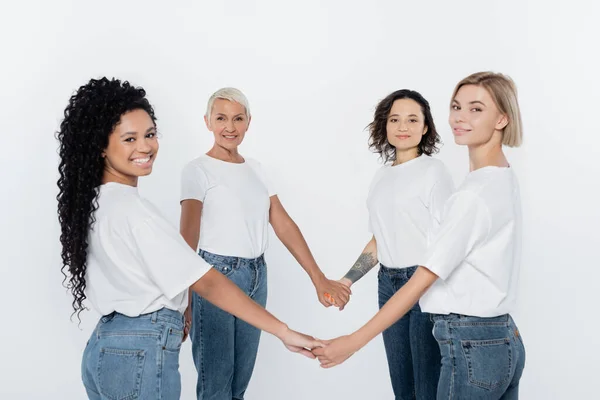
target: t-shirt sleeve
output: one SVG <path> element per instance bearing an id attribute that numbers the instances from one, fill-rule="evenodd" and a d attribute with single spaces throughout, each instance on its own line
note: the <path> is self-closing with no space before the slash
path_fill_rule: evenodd
<path id="1" fill-rule="evenodd" d="M 468 191 L 462 191 L 454 194 L 447 202 L 441 224 L 430 245 L 423 265 L 444 280 L 448 278 L 451 274 L 469 254 L 472 250 L 487 239 L 491 225 L 489 211 L 482 199 L 475 193 Z"/>
<path id="2" fill-rule="evenodd" d="M 202 202 L 204 201 L 209 185 L 207 176 L 204 170 L 199 166 L 189 162 L 184 168 L 181 175 L 181 192 L 180 201 L 191 199 L 198 200 Z"/>
<path id="3" fill-rule="evenodd" d="M 149 277 L 160 289 L 167 298 L 172 299 L 183 292 L 210 270 L 211 266 L 193 251 L 175 228 L 167 221 L 161 217 L 151 215 L 144 220 L 132 227 L 132 234 L 144 267 Z"/>

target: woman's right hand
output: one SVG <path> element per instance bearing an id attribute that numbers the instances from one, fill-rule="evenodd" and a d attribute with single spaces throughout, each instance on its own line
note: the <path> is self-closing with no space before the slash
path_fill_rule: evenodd
<path id="1" fill-rule="evenodd" d="M 322 342 L 314 338 L 314 337 L 297 332 L 286 327 L 282 334 L 278 335 L 279 338 L 289 351 L 301 354 L 311 359 L 315 359 L 315 355 L 310 350 L 326 346 Z"/>

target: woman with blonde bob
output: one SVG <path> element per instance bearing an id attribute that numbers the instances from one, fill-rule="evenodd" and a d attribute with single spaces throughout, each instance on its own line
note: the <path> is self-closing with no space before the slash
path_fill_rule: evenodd
<path id="1" fill-rule="evenodd" d="M 367 324 L 352 334 L 332 340 L 325 348 L 312 350 L 326 369 L 340 364 L 403 316 L 418 300 L 422 311 L 433 314 L 434 327 L 433 332 L 441 351 L 441 370 L 437 393 L 437 399 L 518 399 L 519 382 L 525 365 L 525 349 L 518 329 L 510 314 L 515 309 L 520 265 L 521 239 L 521 204 L 517 178 L 503 152 L 503 146 L 518 147 L 522 141 L 522 127 L 516 87 L 510 77 L 494 72 L 480 72 L 471 75 L 459 82 L 452 95 L 449 122 L 457 144 L 468 146 L 470 171 L 465 180 L 445 204 L 441 224 L 432 241 L 426 255 L 412 277 Z"/>

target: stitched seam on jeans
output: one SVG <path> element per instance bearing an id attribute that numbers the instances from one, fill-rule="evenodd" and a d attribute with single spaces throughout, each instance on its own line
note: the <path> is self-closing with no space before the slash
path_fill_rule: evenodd
<path id="1" fill-rule="evenodd" d="M 249 295 L 249 297 L 253 298 L 258 289 L 258 285 L 259 279 L 258 275 L 259 273 L 258 268 L 254 265 L 250 267 L 252 274 L 252 278 L 251 287 Z"/>
<path id="2" fill-rule="evenodd" d="M 501 327 L 507 327 L 510 325 L 506 322 L 457 322 L 453 321 L 448 323 L 452 325 L 452 326 L 457 327 L 484 327 L 488 326 Z"/>
<path id="3" fill-rule="evenodd" d="M 455 381 L 456 367 L 456 361 L 454 353 L 454 350 L 451 338 L 450 341 L 450 352 L 452 363 L 452 371 L 450 385 L 449 399 L 451 400 L 453 398 Z"/>
<path id="4" fill-rule="evenodd" d="M 113 337 L 117 336 L 130 337 L 152 338 L 156 338 L 160 337 L 160 333 L 151 331 L 144 332 L 142 331 L 104 331 L 106 332 L 98 331 L 98 338 L 107 337 Z"/>
<path id="5" fill-rule="evenodd" d="M 204 352 L 205 350 L 205 346 L 203 336 L 203 325 L 204 327 L 202 308 L 200 311 L 200 347 L 201 345 L 200 353 L 202 357 L 201 362 L 200 360 L 201 378 L 201 385 L 203 394 L 206 390 L 205 381 L 205 367 L 204 369 L 205 364 L 204 362 L 205 356 Z"/>

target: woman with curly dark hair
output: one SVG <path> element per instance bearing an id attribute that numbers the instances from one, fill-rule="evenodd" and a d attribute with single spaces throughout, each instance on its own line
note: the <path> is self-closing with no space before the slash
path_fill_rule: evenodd
<path id="1" fill-rule="evenodd" d="M 215 305 L 245 321 L 280 338 L 289 350 L 314 358 L 309 350 L 320 344 L 312 338 L 291 330 L 247 296 L 234 284 L 195 254 L 172 225 L 146 200 L 139 196 L 137 188 L 138 178 L 150 174 L 159 149 L 155 115 L 143 89 L 115 79 L 91 79 L 71 97 L 58 133 L 60 149 L 58 212 L 61 229 L 63 272 L 74 297 L 73 307 L 78 317 L 88 301 L 102 316 L 84 351 L 82 363 L 82 379 L 90 399 L 140 398 L 145 399 L 179 399 L 181 386 L 178 368 L 178 357 L 185 330 L 183 313 L 188 303 L 188 287 Z"/>
<path id="2" fill-rule="evenodd" d="M 437 145 L 440 141 L 431 113 L 429 103 L 417 92 L 405 89 L 393 92 L 377 105 L 373 121 L 369 124 L 370 136 L 370 147 L 381 156 L 385 164 L 374 177 L 368 197 L 369 225 L 373 236 L 354 265 L 340 281 L 349 287 L 361 278 L 379 262 L 378 286 L 379 306 L 383 306 L 408 280 L 415 272 L 416 266 L 425 253 L 430 235 L 439 224 L 443 205 L 453 191 L 452 178 L 442 162 L 429 156 L 438 151 Z M 383 333 L 391 380 L 396 399 L 434 399 L 439 373 L 440 350 L 431 333 L 433 325 L 428 314 L 422 312 L 417 303 L 407 314 Z"/>

